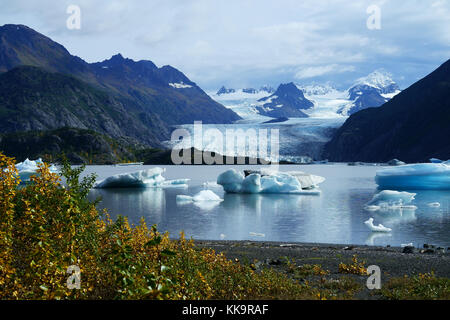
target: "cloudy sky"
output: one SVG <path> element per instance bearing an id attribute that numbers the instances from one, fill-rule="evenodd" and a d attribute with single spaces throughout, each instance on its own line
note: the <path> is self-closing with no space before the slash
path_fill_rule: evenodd
<path id="1" fill-rule="evenodd" d="M 215 89 L 223 84 L 230 87 L 247 87 L 268 84 L 275 86 L 281 82 L 293 81 L 304 84 L 330 81 L 340 87 L 345 87 L 358 78 L 380 68 L 388 70 L 403 89 L 427 74 L 450 58 L 450 0 L 378 0 L 349 1 L 345 0 L 114 0 L 0 0 L 0 25 L 8 23 L 25 24 L 46 35 L 65 46 L 71 53 L 91 62 L 104 60 L 119 52 L 124 56 L 137 60 L 144 59 L 151 60 L 159 66 L 169 64 L 179 69 L 204 89 Z M 71 30 L 67 28 L 66 21 L 69 16 L 66 11 L 69 5 L 78 5 L 81 10 L 81 29 Z M 369 17 L 367 10 L 371 5 L 377 5 L 381 12 L 380 29 L 369 29 L 366 24 Z"/>

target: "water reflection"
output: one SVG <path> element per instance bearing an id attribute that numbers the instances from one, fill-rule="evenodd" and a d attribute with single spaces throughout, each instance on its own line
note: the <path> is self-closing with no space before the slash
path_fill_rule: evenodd
<path id="1" fill-rule="evenodd" d="M 165 210 L 166 202 L 164 190 L 159 188 L 112 188 L 110 189 L 93 189 L 89 195 L 93 199 L 101 197 L 100 208 L 107 208 L 109 213 L 113 216 L 122 215 L 126 215 L 130 217 L 130 221 L 136 224 L 141 217 L 152 217 L 152 223 L 161 223 L 161 218 Z"/>
<path id="2" fill-rule="evenodd" d="M 366 244 L 371 246 L 378 245 L 378 243 L 374 241 L 377 239 L 383 239 L 383 242 L 386 242 L 386 240 L 393 236 L 389 233 L 371 232 L 373 233 L 370 233 L 365 242 Z"/>
<path id="3" fill-rule="evenodd" d="M 281 166 L 282 171 L 298 170 L 326 177 L 326 181 L 321 186 L 322 192 L 320 196 L 261 194 L 225 194 L 221 188 L 210 187 L 224 202 L 201 202 L 182 205 L 176 201 L 177 195 L 183 194 L 192 196 L 204 189 L 203 183 L 215 180 L 219 174 L 228 168 L 215 166 L 186 168 L 182 166 L 167 167 L 166 175 L 167 179 L 190 178 L 191 182 L 188 189 L 95 189 L 90 194 L 91 200 L 100 195 L 103 199 L 98 209 L 107 208 L 113 218 L 118 214 L 127 215 L 131 223 L 138 223 L 143 216 L 149 224 L 157 224 L 160 231 L 169 231 L 172 237 L 177 237 L 180 231 L 185 231 L 186 235 L 198 239 L 208 239 L 286 241 L 382 245 L 390 244 L 395 245 L 412 242 L 416 244 L 431 243 L 450 247 L 450 191 L 409 191 L 417 193 L 416 198 L 412 204 L 417 205 L 417 210 L 404 209 L 370 212 L 364 210 L 364 205 L 378 192 L 373 178 L 377 168 L 367 167 L 352 167 L 341 165 L 329 165 L 315 166 Z M 363 223 L 372 216 L 375 221 L 393 229 L 390 234 L 372 233 Z M 115 168 L 108 167 L 103 176 L 110 175 Z M 440 202 L 440 207 L 430 207 L 429 203 Z M 102 172 L 103 168 L 97 168 L 95 172 Z"/>

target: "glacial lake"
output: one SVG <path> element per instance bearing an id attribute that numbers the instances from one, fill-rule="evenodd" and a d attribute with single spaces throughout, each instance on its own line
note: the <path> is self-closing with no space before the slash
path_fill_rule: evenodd
<path id="1" fill-rule="evenodd" d="M 240 240 L 377 245 L 383 246 L 387 245 L 398 246 L 412 242 L 417 247 L 427 243 L 450 247 L 450 191 L 408 191 L 418 193 L 413 203 L 418 210 L 391 210 L 384 212 L 366 212 L 363 207 L 378 191 L 374 180 L 375 174 L 381 167 L 377 166 L 349 166 L 345 164 L 325 164 L 321 165 L 280 165 L 280 171 L 301 171 L 325 177 L 326 181 L 320 185 L 322 192 L 320 196 L 307 195 L 269 194 L 248 195 L 244 194 L 225 194 L 220 186 L 209 188 L 225 200 L 219 203 L 187 204 L 177 204 L 176 199 L 177 194 L 194 195 L 204 188 L 203 183 L 215 181 L 218 175 L 232 166 L 159 166 L 167 169 L 163 175 L 167 179 L 190 178 L 189 187 L 185 189 L 174 188 L 118 189 L 93 189 L 90 194 L 91 198 L 101 197 L 100 209 L 107 208 L 113 218 L 120 214 L 128 217 L 130 222 L 137 224 L 142 216 L 149 225 L 156 224 L 159 231 L 169 231 L 172 238 L 177 238 L 182 229 L 188 237 L 205 240 Z M 87 166 L 85 174 L 96 172 L 99 180 L 114 174 L 129 172 L 151 168 L 156 166 L 129 166 L 125 167 L 103 166 Z M 373 233 L 363 223 L 372 216 L 376 225 L 380 223 L 392 229 L 392 233 Z M 240 170 L 259 168 L 256 166 L 233 166 Z M 442 205 L 438 209 L 427 204 L 438 202 Z"/>

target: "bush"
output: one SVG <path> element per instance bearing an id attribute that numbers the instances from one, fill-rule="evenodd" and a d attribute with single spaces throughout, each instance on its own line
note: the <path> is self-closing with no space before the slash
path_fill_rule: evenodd
<path id="1" fill-rule="evenodd" d="M 72 169 L 66 161 L 62 166 L 61 174 L 65 181 L 63 185 L 59 175 L 50 172 L 46 164 L 40 165 L 37 174 L 31 178 L 31 183 L 19 187 L 20 181 L 12 159 L 0 154 L 0 298 L 5 299 L 225 299 L 316 298 L 322 296 L 315 290 L 291 280 L 283 275 L 271 270 L 258 272 L 227 259 L 222 255 L 208 249 L 199 250 L 181 234 L 180 240 L 169 240 L 169 234 L 160 234 L 154 226 L 149 228 L 143 219 L 138 226 L 130 226 L 126 218 L 120 217 L 115 221 L 111 220 L 106 212 L 98 213 L 95 202 L 88 201 L 87 196 L 95 181 L 95 175 L 79 179 L 84 167 Z M 81 284 L 80 289 L 69 289 L 67 285 L 68 267 L 74 265 L 80 268 Z"/>

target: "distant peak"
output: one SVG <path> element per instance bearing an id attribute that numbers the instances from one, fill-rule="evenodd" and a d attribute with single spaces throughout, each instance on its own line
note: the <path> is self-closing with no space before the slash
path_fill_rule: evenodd
<path id="1" fill-rule="evenodd" d="M 216 94 L 218 95 L 232 93 L 236 92 L 236 90 L 235 89 L 227 88 L 224 86 L 222 86 L 217 92 Z"/>
<path id="2" fill-rule="evenodd" d="M 297 87 L 301 90 L 302 90 L 304 94 L 311 96 L 320 95 L 325 95 L 336 90 L 335 86 L 332 83 L 328 82 L 324 84 L 313 83 L 308 85 L 297 84 Z"/>
<path id="3" fill-rule="evenodd" d="M 0 29 L 14 29 L 18 30 L 22 29 L 29 30 L 34 30 L 25 25 L 19 24 L 6 24 L 2 26 L 1 25 Z"/>
<path id="4" fill-rule="evenodd" d="M 268 85 L 264 85 L 262 86 L 261 86 L 259 90 L 261 91 L 265 91 L 266 92 L 271 93 L 275 92 L 275 89 L 272 87 Z"/>
<path id="5" fill-rule="evenodd" d="M 392 74 L 383 69 L 378 69 L 366 76 L 358 79 L 355 84 L 358 85 L 366 85 L 371 86 L 377 88 L 382 88 L 395 84 L 394 80 L 392 78 Z"/>
<path id="6" fill-rule="evenodd" d="M 121 53 L 117 53 L 117 54 L 112 56 L 110 60 L 125 60 Z"/>
<path id="7" fill-rule="evenodd" d="M 275 95 L 288 94 L 299 94 L 303 95 L 302 91 L 298 89 L 298 87 L 292 82 L 284 84 L 280 84 L 275 93 Z"/>

